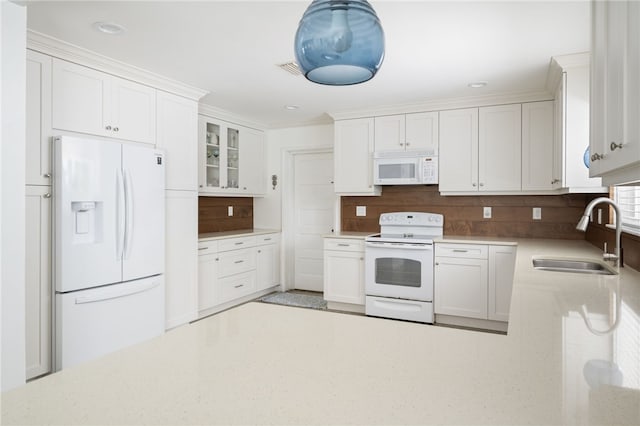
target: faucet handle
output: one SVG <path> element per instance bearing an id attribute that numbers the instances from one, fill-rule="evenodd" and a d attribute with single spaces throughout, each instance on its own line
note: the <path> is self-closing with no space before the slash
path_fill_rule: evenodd
<path id="1" fill-rule="evenodd" d="M 603 251 L 606 255 L 608 253 L 607 248 L 607 242 L 605 240 L 604 244 Z"/>

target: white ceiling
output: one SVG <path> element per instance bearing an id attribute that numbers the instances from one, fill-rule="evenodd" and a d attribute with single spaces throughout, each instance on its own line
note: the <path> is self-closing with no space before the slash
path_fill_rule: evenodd
<path id="1" fill-rule="evenodd" d="M 381 70 L 373 80 L 356 86 L 336 87 L 318 85 L 280 69 L 275 65 L 294 60 L 293 39 L 298 23 L 310 1 L 263 1 L 146 1 L 140 2 L 118 1 L 27 1 L 28 28 L 170 78 L 210 91 L 202 102 L 230 112 L 267 127 L 284 127 L 327 121 L 326 113 L 342 112 L 375 107 L 412 104 L 461 97 L 543 91 L 551 56 L 589 51 L 590 6 L 588 1 L 469 1 L 370 1 L 383 25 L 386 41 L 386 54 Z M 110 36 L 91 29 L 95 21 L 114 21 L 126 27 L 124 35 Z M 480 80 L 489 81 L 489 86 L 472 90 L 466 84 Z M 287 111 L 284 105 L 299 105 L 299 110 Z"/>

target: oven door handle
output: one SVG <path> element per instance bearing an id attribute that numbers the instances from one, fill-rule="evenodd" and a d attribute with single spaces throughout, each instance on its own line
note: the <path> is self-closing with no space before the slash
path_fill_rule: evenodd
<path id="1" fill-rule="evenodd" d="M 389 248 L 407 250 L 433 250 L 433 244 L 420 244 L 402 243 L 380 242 L 366 242 L 365 245 L 366 247 L 379 248 Z"/>

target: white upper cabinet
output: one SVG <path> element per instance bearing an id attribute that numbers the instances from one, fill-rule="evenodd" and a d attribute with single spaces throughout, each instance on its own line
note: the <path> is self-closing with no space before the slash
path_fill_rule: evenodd
<path id="1" fill-rule="evenodd" d="M 199 137 L 199 191 L 201 195 L 222 196 L 264 196 L 266 189 L 266 179 L 264 175 L 264 136 L 263 132 L 212 118 L 200 114 L 198 127 Z"/>
<path id="2" fill-rule="evenodd" d="M 439 188 L 441 192 L 472 191 L 478 191 L 478 108 L 441 111 L 439 120 L 440 134 L 439 177 Z"/>
<path id="3" fill-rule="evenodd" d="M 381 191 L 380 186 L 373 186 L 373 174 L 374 124 L 374 118 L 362 118 L 364 119 L 341 120 L 335 122 L 334 155 L 334 187 L 336 193 L 346 195 L 380 195 Z"/>
<path id="4" fill-rule="evenodd" d="M 552 190 L 559 182 L 554 181 L 554 105 L 553 101 L 522 103 L 522 190 Z"/>
<path id="5" fill-rule="evenodd" d="M 197 133 L 198 105 L 196 101 L 188 99 L 162 91 L 157 91 L 157 142 L 156 146 L 165 151 L 166 171 L 166 190 L 189 190 L 196 191 L 198 187 L 198 179 L 196 166 L 198 159 L 198 137 Z"/>
<path id="6" fill-rule="evenodd" d="M 155 144 L 156 118 L 156 93 L 155 89 L 85 67 L 54 58 L 53 62 L 52 101 L 52 128 L 57 129 L 146 143 Z"/>
<path id="7" fill-rule="evenodd" d="M 556 70 L 559 75 L 558 83 L 555 89 L 554 112 L 554 147 L 552 180 L 554 189 L 561 189 L 565 192 L 598 192 L 607 191 L 602 186 L 600 178 L 590 178 L 589 173 L 589 113 L 589 53 L 574 54 L 558 56 L 553 58 L 551 67 Z"/>
<path id="8" fill-rule="evenodd" d="M 478 184 L 480 191 L 519 191 L 521 187 L 521 104 L 514 104 L 479 108 L 479 151 Z"/>
<path id="9" fill-rule="evenodd" d="M 422 151 L 429 150 L 436 154 L 438 151 L 438 112 L 426 112 L 422 113 L 417 113 L 375 117 L 375 151 L 394 150 L 405 150 Z"/>
<path id="10" fill-rule="evenodd" d="M 26 116 L 26 185 L 51 185 L 51 163 L 50 142 L 49 138 L 51 130 L 51 57 L 27 49 Z"/>
<path id="11" fill-rule="evenodd" d="M 640 3 L 633 1 L 592 1 L 592 28 L 591 133 L 590 148 L 591 160 L 590 175 L 603 177 L 603 183 L 607 185 L 640 181 L 640 112 L 640 25 Z"/>
<path id="12" fill-rule="evenodd" d="M 439 188 L 441 192 L 488 192 L 521 191 L 521 104 L 444 111 L 440 112 L 440 125 Z"/>

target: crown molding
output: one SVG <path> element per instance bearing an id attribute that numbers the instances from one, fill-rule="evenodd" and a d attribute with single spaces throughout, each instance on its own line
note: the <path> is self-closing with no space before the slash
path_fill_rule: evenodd
<path id="1" fill-rule="evenodd" d="M 246 119 L 229 111 L 218 108 L 207 104 L 199 103 L 199 114 L 236 124 L 263 131 L 269 127 L 262 123 L 254 122 Z"/>
<path id="2" fill-rule="evenodd" d="M 339 120 L 361 118 L 410 113 L 477 107 L 528 102 L 546 101 L 553 99 L 553 95 L 544 89 L 539 91 L 521 92 L 482 96 L 443 99 L 411 104 L 382 106 L 371 109 L 367 109 L 351 111 L 330 112 L 329 115 L 335 120 Z"/>
<path id="3" fill-rule="evenodd" d="M 590 52 L 583 52 L 581 53 L 555 56 L 551 58 L 547 75 L 546 88 L 550 93 L 555 93 L 557 87 L 560 81 L 562 73 L 571 69 L 572 68 L 588 67 L 590 63 Z"/>
<path id="4" fill-rule="evenodd" d="M 197 101 L 209 92 L 206 90 L 188 85 L 180 82 L 116 60 L 89 50 L 32 30 L 27 30 L 27 48 L 36 51 L 61 59 L 111 74 Z"/>

